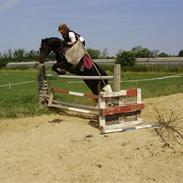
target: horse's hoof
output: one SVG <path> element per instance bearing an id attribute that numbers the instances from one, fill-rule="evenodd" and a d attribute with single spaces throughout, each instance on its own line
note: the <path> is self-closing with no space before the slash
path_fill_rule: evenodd
<path id="1" fill-rule="evenodd" d="M 63 70 L 59 72 L 59 75 L 65 75 L 66 73 L 67 72 Z"/>

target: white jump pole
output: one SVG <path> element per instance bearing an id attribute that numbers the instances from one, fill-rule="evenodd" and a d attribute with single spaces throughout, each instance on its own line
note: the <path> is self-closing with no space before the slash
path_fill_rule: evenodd
<path id="1" fill-rule="evenodd" d="M 81 79 L 94 80 L 107 79 L 111 79 L 111 80 L 115 78 L 112 76 L 83 76 L 69 75 L 58 75 L 46 74 L 47 77 L 56 77 L 70 79 Z"/>

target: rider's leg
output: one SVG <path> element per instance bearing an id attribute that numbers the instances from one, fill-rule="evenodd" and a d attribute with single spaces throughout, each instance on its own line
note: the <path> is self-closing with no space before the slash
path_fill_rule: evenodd
<path id="1" fill-rule="evenodd" d="M 62 75 L 66 74 L 66 71 L 62 69 L 61 68 L 59 63 L 55 63 L 52 67 L 52 70 L 56 72 L 58 75 Z"/>

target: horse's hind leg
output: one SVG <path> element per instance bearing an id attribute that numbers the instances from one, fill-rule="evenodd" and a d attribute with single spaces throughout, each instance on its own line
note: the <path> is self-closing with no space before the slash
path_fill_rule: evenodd
<path id="1" fill-rule="evenodd" d="M 94 71 L 92 72 L 96 73 L 93 75 L 99 75 L 99 72 L 101 76 L 107 76 L 107 74 L 103 68 L 99 67 L 99 65 L 95 63 L 95 65 L 97 68 L 97 71 L 96 68 L 94 68 L 93 69 Z M 108 84 L 108 80 L 106 79 L 102 79 L 98 81 L 98 87 L 97 88 L 99 93 L 103 88 L 104 86 Z"/>
<path id="2" fill-rule="evenodd" d="M 98 95 L 99 94 L 98 87 L 99 81 L 97 80 L 84 80 L 84 81 L 91 90 L 94 95 Z"/>

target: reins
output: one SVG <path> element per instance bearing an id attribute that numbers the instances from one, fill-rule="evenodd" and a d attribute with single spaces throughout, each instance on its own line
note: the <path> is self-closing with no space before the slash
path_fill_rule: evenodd
<path id="1" fill-rule="evenodd" d="M 98 74 L 104 85 L 105 87 L 107 85 L 105 81 L 102 77 L 102 76 L 94 62 L 85 48 L 84 48 L 86 52 L 86 53 L 92 62 L 94 66 L 94 67 L 96 70 Z"/>

